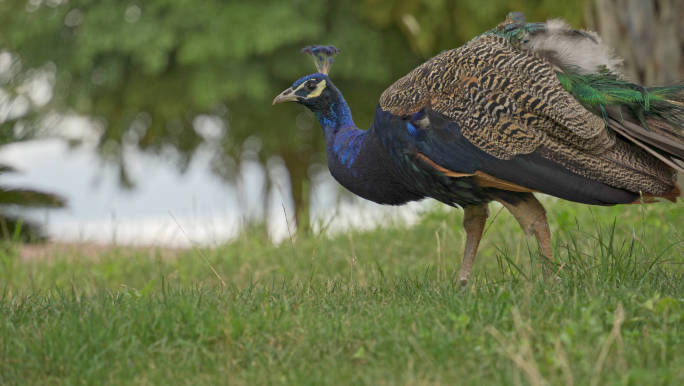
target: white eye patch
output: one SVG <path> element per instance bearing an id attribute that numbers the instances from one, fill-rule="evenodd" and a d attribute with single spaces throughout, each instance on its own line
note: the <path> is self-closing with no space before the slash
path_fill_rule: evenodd
<path id="1" fill-rule="evenodd" d="M 313 91 L 306 96 L 306 99 L 314 98 L 320 96 L 326 86 L 326 82 L 325 80 L 321 80 Z"/>
<path id="2" fill-rule="evenodd" d="M 317 83 L 316 88 L 305 97 L 305 99 L 308 99 L 317 97 L 321 95 L 327 84 L 325 79 L 324 79 Z M 305 86 L 306 82 L 305 82 L 301 84 L 294 90 L 295 93 L 299 90 Z"/>

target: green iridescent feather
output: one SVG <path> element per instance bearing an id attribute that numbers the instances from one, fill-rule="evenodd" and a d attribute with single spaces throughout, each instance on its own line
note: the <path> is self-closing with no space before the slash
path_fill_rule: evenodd
<path id="1" fill-rule="evenodd" d="M 564 89 L 569 92 L 581 103 L 590 110 L 605 117 L 607 108 L 611 106 L 626 107 L 646 125 L 645 117 L 656 116 L 667 120 L 675 125 L 680 127 L 684 126 L 684 86 L 679 85 L 660 87 L 644 87 L 622 80 L 616 75 L 606 71 L 596 74 L 581 75 L 568 71 L 557 73 L 559 80 Z"/>

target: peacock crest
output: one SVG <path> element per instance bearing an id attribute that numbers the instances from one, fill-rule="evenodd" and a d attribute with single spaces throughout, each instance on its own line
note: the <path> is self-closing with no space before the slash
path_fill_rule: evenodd
<path id="1" fill-rule="evenodd" d="M 302 49 L 301 52 L 312 56 L 313 60 L 318 72 L 324 74 L 328 76 L 331 65 L 332 65 L 334 56 L 341 51 L 335 47 L 331 45 L 326 46 L 312 45 L 311 46 L 307 46 Z"/>

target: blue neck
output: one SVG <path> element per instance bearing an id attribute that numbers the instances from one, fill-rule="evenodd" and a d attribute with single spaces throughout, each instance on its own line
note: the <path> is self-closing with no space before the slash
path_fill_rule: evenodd
<path id="1" fill-rule="evenodd" d="M 314 110 L 314 113 L 318 119 L 324 131 L 327 140 L 336 134 L 341 129 L 356 128 L 356 127 L 353 121 L 350 109 L 342 95 L 337 91 L 336 98 L 331 101 L 326 108 L 319 110 Z"/>
<path id="2" fill-rule="evenodd" d="M 337 91 L 336 96 L 325 108 L 313 111 L 318 119 L 323 129 L 326 140 L 327 149 L 329 157 L 336 157 L 342 165 L 351 168 L 364 143 L 367 131 L 361 130 L 356 127 L 353 121 L 350 109 L 342 95 Z"/>
<path id="3" fill-rule="evenodd" d="M 310 106 L 322 126 L 326 140 L 326 146 L 329 170 L 334 178 L 342 185 L 352 192 L 366 199 L 379 203 L 396 205 L 409 201 L 423 198 L 421 194 L 416 194 L 397 178 L 393 160 L 376 135 L 373 125 L 369 130 L 360 130 L 354 124 L 349 107 L 338 90 L 329 97 L 325 104 Z"/>

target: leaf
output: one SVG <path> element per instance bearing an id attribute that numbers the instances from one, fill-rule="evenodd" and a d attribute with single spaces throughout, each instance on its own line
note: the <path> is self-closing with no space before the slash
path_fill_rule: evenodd
<path id="1" fill-rule="evenodd" d="M 360 346 L 352 356 L 353 359 L 357 359 L 361 360 L 365 358 L 365 350 L 363 346 Z"/>
<path id="2" fill-rule="evenodd" d="M 18 171 L 13 167 L 9 165 L 4 164 L 0 164 L 0 174 L 9 173 L 13 173 Z"/>
<path id="3" fill-rule="evenodd" d="M 16 205 L 24 207 L 46 207 L 57 208 L 64 207 L 66 204 L 63 198 L 55 194 L 26 189 L 13 189 L 0 187 L 0 205 Z"/>

